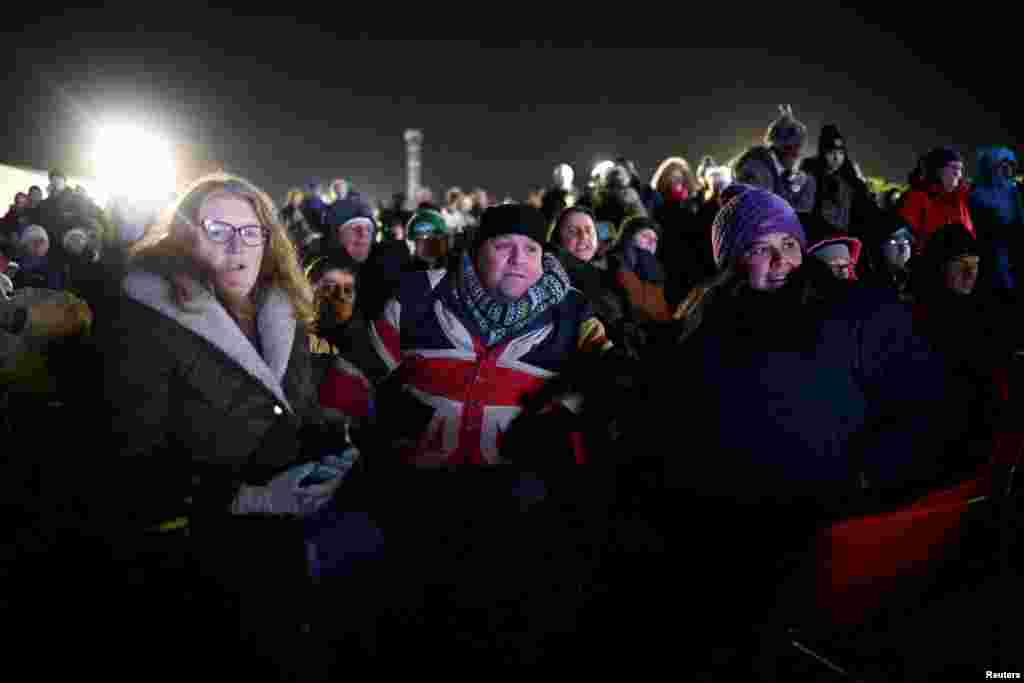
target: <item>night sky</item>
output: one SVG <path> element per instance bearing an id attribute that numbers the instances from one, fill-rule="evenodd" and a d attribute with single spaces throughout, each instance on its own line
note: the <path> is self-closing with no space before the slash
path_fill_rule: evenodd
<path id="1" fill-rule="evenodd" d="M 909 32 L 889 24 L 884 33 L 849 11 L 820 10 L 814 21 L 845 44 L 812 39 L 816 30 L 801 29 L 775 48 L 696 47 L 654 48 L 627 47 L 623 39 L 590 42 L 422 41 L 338 37 L 334 21 L 302 26 L 293 18 L 241 19 L 215 9 L 190 17 L 188 29 L 172 30 L 166 17 L 137 19 L 124 13 L 89 10 L 39 18 L 5 35 L 1 47 L 8 54 L 4 101 L 8 115 L 0 162 L 44 168 L 59 164 L 72 175 L 90 175 L 89 142 L 93 125 L 111 118 L 139 120 L 177 142 L 182 158 L 214 161 L 257 182 L 279 199 L 288 188 L 314 177 L 347 177 L 371 199 L 384 199 L 404 188 L 404 128 L 424 130 L 423 182 L 437 195 L 450 186 L 485 187 L 498 197 L 524 197 L 528 184 L 549 182 L 553 165 L 567 160 L 583 171 L 602 158 L 625 155 L 637 161 L 646 180 L 663 157 L 681 154 L 695 165 L 705 153 L 725 161 L 761 137 L 782 102 L 792 104 L 815 138 L 822 123 L 837 122 L 865 173 L 902 181 L 918 156 L 936 143 L 952 143 L 971 154 L 979 144 L 1004 143 L 1016 147 L 1021 126 L 1011 121 L 1009 91 L 994 84 L 993 72 L 1018 70 L 1010 46 L 997 41 L 978 52 L 966 45 L 943 42 L 927 30 Z M 736 43 L 763 44 L 781 33 L 761 31 L 757 43 L 749 37 Z"/>

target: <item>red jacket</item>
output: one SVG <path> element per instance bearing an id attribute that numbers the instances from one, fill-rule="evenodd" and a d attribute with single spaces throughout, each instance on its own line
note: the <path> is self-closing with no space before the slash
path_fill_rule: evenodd
<path id="1" fill-rule="evenodd" d="M 945 225 L 958 223 L 964 225 L 971 235 L 977 237 L 969 212 L 968 204 L 971 188 L 968 183 L 962 183 L 951 192 L 946 192 L 938 185 L 915 187 L 905 195 L 899 210 L 900 214 L 912 227 L 917 238 L 914 251 L 921 253 L 928 241 L 935 232 Z"/>

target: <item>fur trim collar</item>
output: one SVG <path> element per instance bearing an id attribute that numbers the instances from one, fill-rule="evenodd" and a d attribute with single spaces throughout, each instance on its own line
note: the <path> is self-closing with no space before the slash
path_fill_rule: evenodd
<path id="1" fill-rule="evenodd" d="M 283 291 L 277 289 L 269 291 L 257 313 L 257 327 L 264 356 L 261 356 L 218 300 L 206 290 L 196 286 L 187 311 L 180 308 L 175 301 L 171 282 L 162 276 L 147 271 L 132 271 L 124 278 L 123 289 L 130 298 L 155 310 L 213 344 L 269 390 L 289 411 L 293 412 L 283 390 L 282 383 L 293 348 L 297 326 L 292 304 Z"/>

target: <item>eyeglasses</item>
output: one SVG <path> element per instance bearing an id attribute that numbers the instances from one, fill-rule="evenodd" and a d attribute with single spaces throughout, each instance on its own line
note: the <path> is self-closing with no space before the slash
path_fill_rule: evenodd
<path id="1" fill-rule="evenodd" d="M 211 241 L 215 243 L 225 243 L 229 242 L 233 234 L 237 233 L 245 246 L 256 247 L 265 242 L 269 234 L 267 230 L 261 225 L 247 225 L 237 227 L 225 222 L 211 219 L 206 219 L 201 222 L 204 230 Z"/>
<path id="2" fill-rule="evenodd" d="M 910 246 L 911 242 L 906 239 L 891 239 L 886 242 L 890 246 L 901 248 Z"/>
<path id="3" fill-rule="evenodd" d="M 838 276 L 845 276 L 851 274 L 854 268 L 854 264 L 847 262 L 837 262 L 828 264 L 833 273 Z"/>

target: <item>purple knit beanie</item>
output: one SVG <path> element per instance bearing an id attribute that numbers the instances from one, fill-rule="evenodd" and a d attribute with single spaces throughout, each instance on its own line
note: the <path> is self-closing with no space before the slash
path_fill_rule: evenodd
<path id="1" fill-rule="evenodd" d="M 777 232 L 790 234 L 800 242 L 802 250 L 806 250 L 807 242 L 804 230 L 796 213 L 788 202 L 774 193 L 754 186 L 734 184 L 731 188 L 735 194 L 726 203 L 716 216 L 712 226 L 712 246 L 716 265 L 721 268 L 738 258 L 758 239 L 764 235 Z"/>

